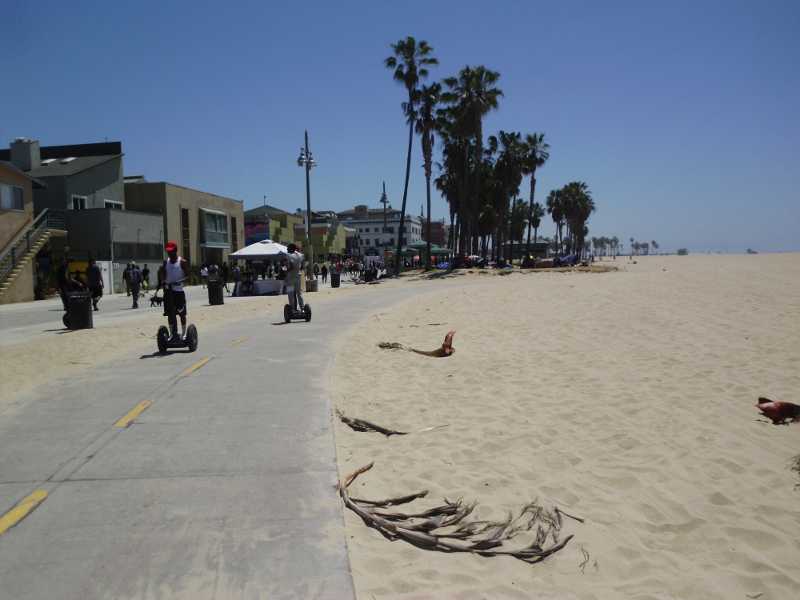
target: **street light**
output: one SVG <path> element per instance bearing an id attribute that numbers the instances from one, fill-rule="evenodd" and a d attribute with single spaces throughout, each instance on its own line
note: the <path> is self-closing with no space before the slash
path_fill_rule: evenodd
<path id="1" fill-rule="evenodd" d="M 308 133 L 306 129 L 305 134 L 305 145 L 300 150 L 300 154 L 297 160 L 298 167 L 305 167 L 307 206 L 306 210 L 305 237 L 304 245 L 307 252 L 308 260 L 308 266 L 306 270 L 307 281 L 313 280 L 313 249 L 310 238 L 311 215 L 310 200 L 310 172 L 311 168 L 315 167 L 316 163 L 308 147 Z"/>

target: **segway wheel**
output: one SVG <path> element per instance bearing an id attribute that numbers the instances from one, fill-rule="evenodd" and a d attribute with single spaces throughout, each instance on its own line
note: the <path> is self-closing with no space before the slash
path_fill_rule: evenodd
<path id="1" fill-rule="evenodd" d="M 303 312 L 304 318 L 306 322 L 310 322 L 312 315 L 312 313 L 310 305 L 306 304 L 304 307 Z"/>
<path id="2" fill-rule="evenodd" d="M 69 315 L 65 313 L 62 318 L 62 322 L 63 322 L 65 328 L 69 329 Z"/>
<path id="3" fill-rule="evenodd" d="M 159 327 L 157 334 L 157 343 L 159 352 L 162 354 L 166 353 L 168 345 L 169 337 L 170 337 L 168 328 L 163 325 Z"/>
<path id="4" fill-rule="evenodd" d="M 194 352 L 197 348 L 198 344 L 198 335 L 197 330 L 194 324 L 190 324 L 187 329 L 187 341 L 188 347 L 190 352 Z"/>
<path id="5" fill-rule="evenodd" d="M 286 323 L 290 322 L 292 317 L 292 313 L 291 306 L 287 304 L 284 307 L 284 318 Z"/>

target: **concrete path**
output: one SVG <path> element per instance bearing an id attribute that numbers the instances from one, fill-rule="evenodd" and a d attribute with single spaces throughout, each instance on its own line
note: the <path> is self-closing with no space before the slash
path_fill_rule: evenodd
<path id="1" fill-rule="evenodd" d="M 0 516 L 37 489 L 49 495 L 34 511 L 0 536 L 0 599 L 178 598 L 353 598 L 340 503 L 334 488 L 337 478 L 327 378 L 334 338 L 370 312 L 419 292 L 419 288 L 369 289 L 321 304 L 311 323 L 282 324 L 278 313 L 257 321 L 243 321 L 201 338 L 198 352 L 138 356 L 85 371 L 83 375 L 41 387 L 0 415 Z M 127 427 L 115 426 L 115 422 L 145 401 L 152 402 Z"/>

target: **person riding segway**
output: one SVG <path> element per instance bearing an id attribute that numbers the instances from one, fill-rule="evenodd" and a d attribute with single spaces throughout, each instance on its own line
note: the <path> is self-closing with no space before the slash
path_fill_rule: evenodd
<path id="1" fill-rule="evenodd" d="M 158 270 L 158 287 L 164 289 L 164 316 L 168 317 L 169 329 L 163 325 L 158 329 L 157 339 L 159 351 L 163 354 L 169 348 L 180 348 L 187 347 L 191 353 L 197 349 L 198 337 L 196 328 L 192 323 L 187 327 L 187 319 L 186 298 L 182 283 L 189 277 L 189 265 L 187 260 L 178 256 L 176 242 L 170 241 L 165 246 L 168 258 Z M 178 334 L 176 315 L 180 317 L 182 333 Z"/>
<path id="2" fill-rule="evenodd" d="M 297 250 L 295 243 L 290 243 L 287 247 L 286 261 L 287 265 L 285 284 L 289 302 L 284 308 L 284 318 L 287 323 L 294 319 L 303 319 L 307 322 L 311 320 L 311 309 L 310 305 L 304 303 L 301 290 L 301 272 L 303 267 L 304 255 Z"/>

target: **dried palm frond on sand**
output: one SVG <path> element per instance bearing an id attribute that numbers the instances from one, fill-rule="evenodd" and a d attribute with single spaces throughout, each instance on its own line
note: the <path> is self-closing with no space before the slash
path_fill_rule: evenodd
<path id="1" fill-rule="evenodd" d="M 410 347 L 409 347 L 397 342 L 379 342 L 378 347 L 383 349 L 404 350 L 427 356 L 436 357 L 446 357 L 451 355 L 456 351 L 452 344 L 453 337 L 456 332 L 452 330 L 447 333 L 441 346 L 434 350 L 428 351 L 420 350 Z"/>
<path id="2" fill-rule="evenodd" d="M 349 495 L 348 488 L 357 477 L 372 468 L 373 462 L 347 476 L 339 485 L 340 496 L 347 507 L 360 516 L 366 525 L 377 530 L 390 541 L 401 539 L 422 549 L 446 552 L 466 552 L 488 557 L 506 555 L 534 564 L 565 547 L 574 535 L 559 540 L 563 515 L 582 521 L 556 508 L 550 511 L 534 502 L 524 505 L 517 517 L 510 515 L 503 521 L 465 520 L 476 508 L 476 503 L 466 504 L 460 499 L 454 502 L 444 499 L 444 504 L 421 512 L 407 513 L 384 510 L 389 506 L 404 504 L 426 496 L 427 490 L 401 497 L 375 501 L 353 498 Z M 517 549 L 509 549 L 505 544 L 517 535 L 528 531 L 536 537 L 533 541 Z"/>

